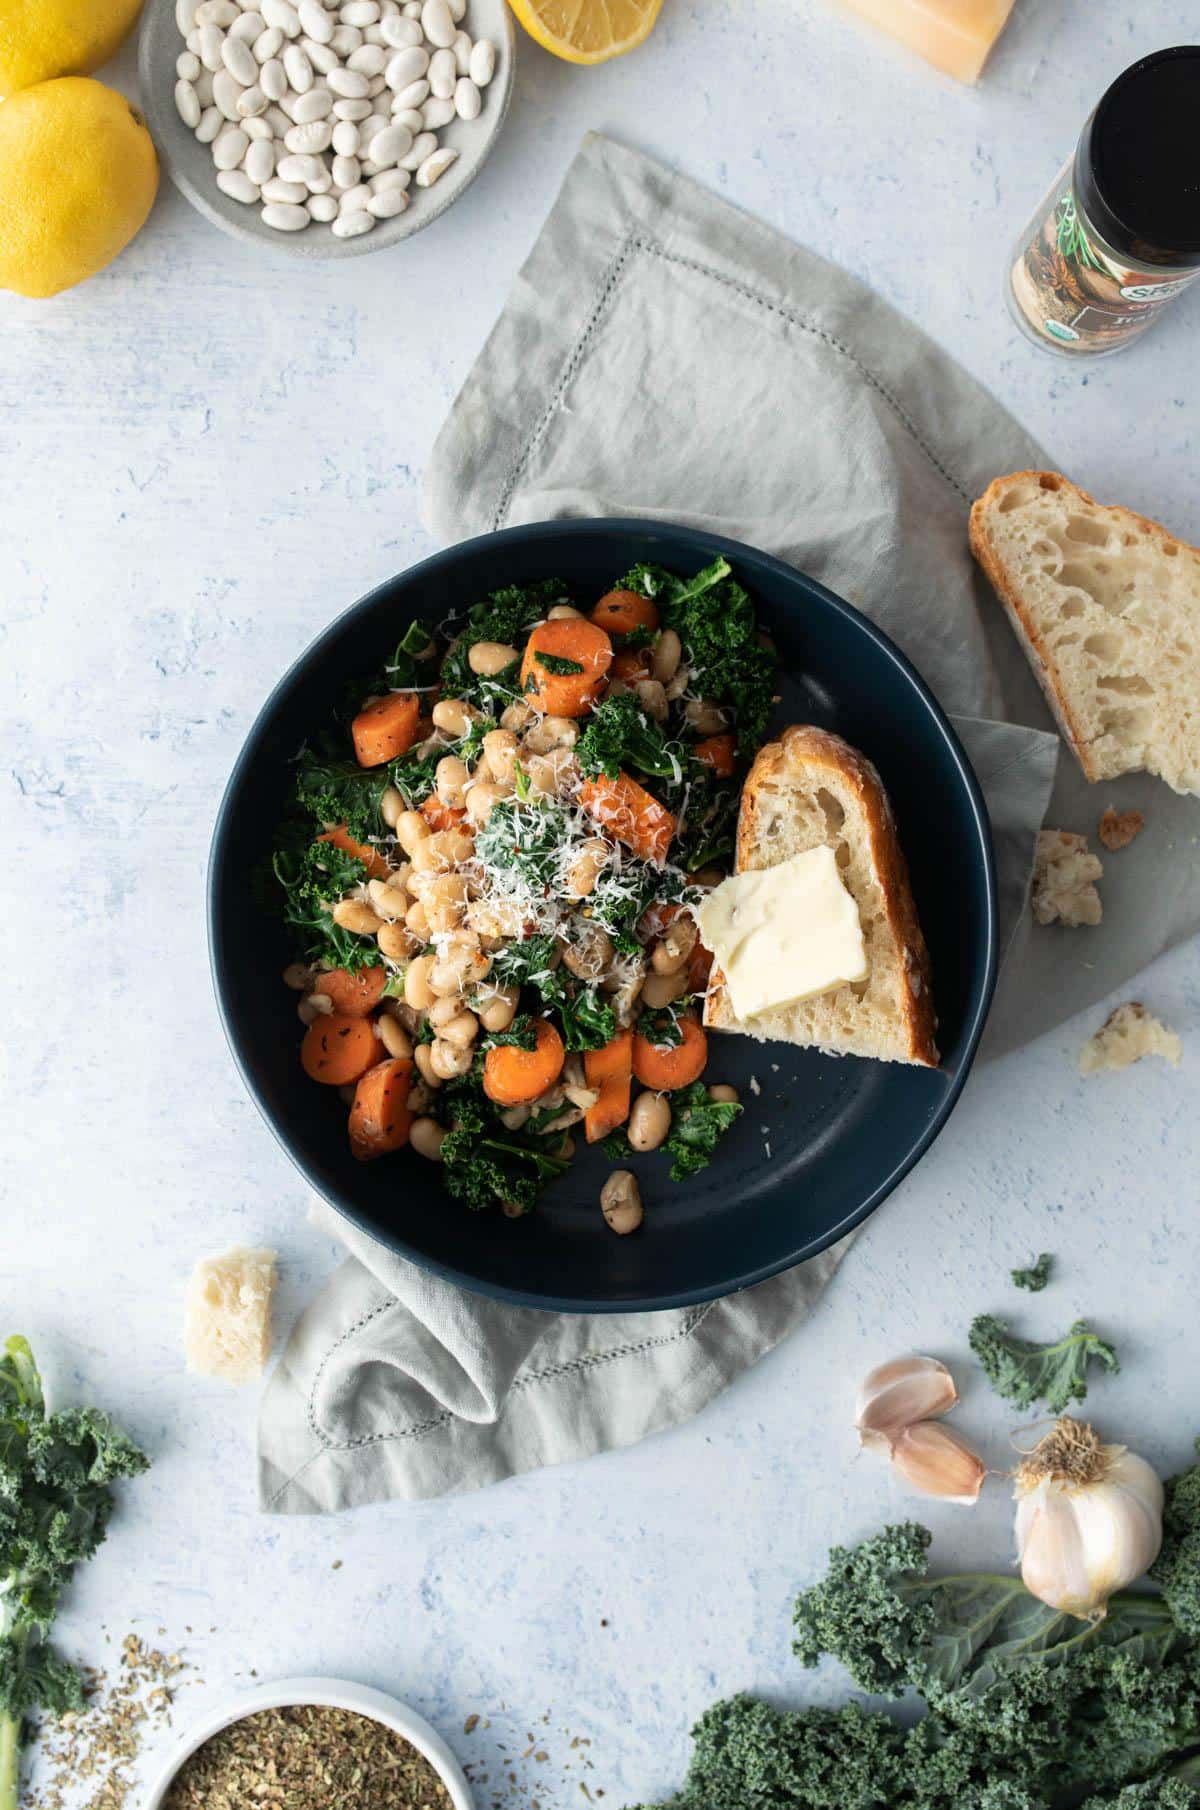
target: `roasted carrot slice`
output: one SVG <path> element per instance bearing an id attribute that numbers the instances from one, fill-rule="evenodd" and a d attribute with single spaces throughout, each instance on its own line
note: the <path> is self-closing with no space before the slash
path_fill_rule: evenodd
<path id="1" fill-rule="evenodd" d="M 353 972 L 343 969 L 331 969 L 317 974 L 314 990 L 332 998 L 334 1012 L 349 1017 L 367 1017 L 379 1003 L 388 979 L 387 970 L 380 964 Z"/>
<path id="2" fill-rule="evenodd" d="M 359 1161 L 367 1161 L 395 1150 L 407 1143 L 413 1116 L 408 1106 L 413 1064 L 408 1059 L 389 1059 L 373 1065 L 358 1081 L 349 1117 L 349 1134 L 352 1153 Z"/>
<path id="3" fill-rule="evenodd" d="M 694 745 L 692 752 L 696 759 L 710 766 L 718 778 L 727 778 L 733 775 L 735 762 L 736 740 L 732 733 L 723 733 L 703 739 Z"/>
<path id="4" fill-rule="evenodd" d="M 622 650 L 615 655 L 609 675 L 610 680 L 621 680 L 631 683 L 649 676 L 651 669 L 651 660 L 649 650 L 645 648 Z"/>
<path id="5" fill-rule="evenodd" d="M 591 612 L 591 620 L 611 635 L 627 635 L 641 628 L 655 631 L 659 623 L 659 613 L 653 601 L 633 591 L 618 589 L 603 596 Z"/>
<path id="6" fill-rule="evenodd" d="M 307 1029 L 301 1048 L 302 1065 L 310 1078 L 325 1085 L 342 1086 L 355 1082 L 378 1061 L 380 1049 L 372 1024 L 368 1019 L 336 1012 L 319 1018 Z"/>
<path id="7" fill-rule="evenodd" d="M 584 781 L 579 794 L 581 804 L 597 822 L 641 858 L 659 863 L 664 862 L 676 829 L 676 817 L 631 778 L 623 772 L 615 779 L 602 776 Z"/>
<path id="8" fill-rule="evenodd" d="M 546 714 L 577 718 L 588 711 L 604 687 L 613 656 L 611 643 L 604 631 L 584 618 L 557 618 L 541 623 L 529 636 L 522 660 L 521 681 L 523 695 Z"/>
<path id="9" fill-rule="evenodd" d="M 659 1047 L 640 1034 L 635 1035 L 632 1058 L 633 1073 L 643 1086 L 659 1091 L 670 1091 L 684 1087 L 699 1079 L 707 1062 L 707 1038 L 697 1020 L 689 1015 L 682 1015 L 678 1021 L 682 1037 L 681 1043 L 671 1047 Z"/>
<path id="10" fill-rule="evenodd" d="M 330 843 L 344 853 L 362 861 L 367 869 L 368 877 L 386 879 L 390 870 L 386 860 L 378 849 L 368 844 L 360 843 L 350 836 L 344 823 L 323 832 L 316 837 L 316 841 Z"/>
<path id="11" fill-rule="evenodd" d="M 536 1048 L 530 1052 L 513 1045 L 497 1045 L 488 1050 L 485 1059 L 483 1083 L 485 1093 L 496 1103 L 503 1106 L 516 1106 L 536 1099 L 555 1084 L 564 1066 L 565 1052 L 561 1037 L 548 1019 L 537 1019 L 534 1025 Z"/>
<path id="12" fill-rule="evenodd" d="M 600 1050 L 589 1051 L 584 1053 L 584 1068 L 588 1086 L 599 1091 L 597 1103 L 586 1110 L 584 1119 L 586 1138 L 590 1144 L 598 1141 L 626 1122 L 629 1116 L 632 1077 L 633 1029 L 625 1029 Z"/>
<path id="13" fill-rule="evenodd" d="M 704 993 L 707 989 L 709 976 L 713 963 L 713 954 L 697 939 L 690 956 L 687 969 L 687 983 L 689 992 L 695 994 Z"/>
<path id="14" fill-rule="evenodd" d="M 457 827 L 466 819 L 467 814 L 465 810 L 447 806 L 434 791 L 421 807 L 421 813 L 434 833 Z"/>
<path id="15" fill-rule="evenodd" d="M 379 766 L 405 753 L 418 737 L 419 703 L 417 695 L 411 692 L 392 692 L 366 706 L 352 721 L 352 735 L 356 758 L 361 767 Z"/>

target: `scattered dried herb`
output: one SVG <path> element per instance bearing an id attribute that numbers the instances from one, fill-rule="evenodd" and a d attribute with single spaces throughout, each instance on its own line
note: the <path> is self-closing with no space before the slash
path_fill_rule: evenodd
<path id="1" fill-rule="evenodd" d="M 147 1737 L 169 1725 L 176 1690 L 190 1679 L 190 1669 L 180 1654 L 163 1652 L 130 1632 L 122 1642 L 119 1666 L 113 1674 L 89 1667 L 82 1671 L 83 1708 L 69 1711 L 54 1721 L 44 1716 L 39 1727 L 39 1778 L 45 1773 L 46 1783 L 22 1800 L 30 1810 L 118 1810 L 128 1810 L 140 1788 L 133 1772 Z"/>
<path id="2" fill-rule="evenodd" d="M 164 1799 L 164 1810 L 334 1810 L 450 1810 L 453 1800 L 434 1767 L 413 1745 L 372 1717 L 323 1705 L 297 1705 L 251 1713 L 213 1736 L 183 1766 Z"/>

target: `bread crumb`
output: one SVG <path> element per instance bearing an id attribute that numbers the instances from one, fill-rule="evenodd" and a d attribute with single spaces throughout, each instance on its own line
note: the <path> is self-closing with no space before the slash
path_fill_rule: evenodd
<path id="1" fill-rule="evenodd" d="M 220 1255 L 198 1262 L 189 1283 L 186 1306 L 185 1343 L 188 1371 L 240 1385 L 260 1375 L 268 1360 L 272 1344 L 271 1307 L 276 1277 L 276 1254 L 273 1250 L 235 1247 Z"/>
<path id="2" fill-rule="evenodd" d="M 1099 840 L 1111 851 L 1116 852 L 1127 846 L 1141 833 L 1145 823 L 1143 814 L 1135 810 L 1118 814 L 1111 805 L 1105 811 L 1099 823 L 1098 832 Z"/>
<path id="3" fill-rule="evenodd" d="M 761 1094 L 761 1087 L 756 1075 L 752 1074 L 749 1079 L 749 1086 L 752 1093 L 757 1096 Z"/>
<path id="4" fill-rule="evenodd" d="M 1151 1054 L 1160 1055 L 1173 1066 L 1178 1067 L 1182 1053 L 1182 1040 L 1139 1002 L 1126 1002 L 1115 1009 L 1098 1032 L 1082 1047 L 1079 1059 L 1080 1074 L 1086 1076 L 1107 1070 L 1121 1070 Z"/>
<path id="5" fill-rule="evenodd" d="M 1042 830 L 1037 839 L 1031 901 L 1034 918 L 1039 924 L 1048 925 L 1059 922 L 1068 927 L 1095 926 L 1102 921 L 1102 902 L 1094 884 L 1102 877 L 1103 868 L 1099 859 L 1091 853 L 1085 836 L 1058 830 Z"/>

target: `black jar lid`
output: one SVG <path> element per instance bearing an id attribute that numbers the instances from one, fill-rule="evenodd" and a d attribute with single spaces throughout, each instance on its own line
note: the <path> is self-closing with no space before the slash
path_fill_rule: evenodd
<path id="1" fill-rule="evenodd" d="M 1200 119 L 1200 46 L 1184 46 L 1162 50 L 1129 67 L 1108 89 L 1083 134 L 1076 163 L 1075 184 L 1080 211 L 1113 250 L 1146 264 L 1187 268 L 1200 265 L 1200 157 L 1197 153 L 1197 123 Z"/>

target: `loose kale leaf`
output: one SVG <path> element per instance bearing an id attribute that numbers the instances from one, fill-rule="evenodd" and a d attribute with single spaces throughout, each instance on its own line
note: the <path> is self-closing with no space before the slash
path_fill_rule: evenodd
<path id="1" fill-rule="evenodd" d="M 364 863 L 327 843 L 312 842 L 301 848 L 285 847 L 278 849 L 273 859 L 274 874 L 284 892 L 283 918 L 295 933 L 298 954 L 304 960 L 324 960 L 353 972 L 365 966 L 381 965 L 380 953 L 373 939 L 357 935 L 336 924 L 323 905 L 335 902 L 366 878 Z"/>
<path id="2" fill-rule="evenodd" d="M 1200 1762 L 1190 1761 L 1150 1779 L 1128 1785 L 1114 1793 L 1104 1793 L 1086 1798 L 1079 1810 L 1200 1810 Z"/>
<path id="3" fill-rule="evenodd" d="M 550 975 L 556 945 L 552 936 L 543 935 L 530 937 L 520 942 L 506 945 L 494 952 L 490 980 L 499 986 L 520 986 L 536 979 L 539 985 L 541 977 Z M 492 812 L 488 822 L 497 815 L 498 806 Z"/>
<path id="4" fill-rule="evenodd" d="M 1050 1280 L 1054 1259 L 1052 1253 L 1041 1253 L 1033 1264 L 1026 1268 L 1016 1268 L 1011 1271 L 1012 1280 L 1016 1286 L 1035 1293 L 1044 1290 Z"/>
<path id="5" fill-rule="evenodd" d="M 595 708 L 575 750 L 581 769 L 587 776 L 616 778 L 623 770 L 677 780 L 684 771 L 686 757 L 678 744 L 671 744 L 660 728 L 643 710 L 634 694 L 624 693 L 615 697 L 606 697 Z"/>
<path id="6" fill-rule="evenodd" d="M 722 557 L 689 580 L 680 579 L 655 566 L 638 566 L 621 581 L 621 587 L 654 598 L 663 624 L 678 632 L 693 674 L 692 687 L 699 695 L 732 708 L 743 752 L 752 752 L 761 740 L 772 705 L 776 659 L 770 651 L 760 645 L 753 607 L 745 590 L 732 578 L 730 565 Z"/>
<path id="7" fill-rule="evenodd" d="M 601 1140 L 601 1147 L 605 1155 L 611 1162 L 622 1164 L 633 1156 L 633 1150 L 623 1129 L 618 1129 Z"/>
<path id="8" fill-rule="evenodd" d="M 527 1142 L 521 1133 L 508 1133 L 500 1124 L 494 1107 L 472 1076 L 446 1088 L 451 1127 L 441 1147 L 444 1185 L 451 1196 L 476 1211 L 504 1202 L 518 1204 L 528 1213 L 534 1206 L 542 1185 L 566 1172 L 567 1160 L 547 1153 L 544 1147 Z"/>
<path id="9" fill-rule="evenodd" d="M 537 1048 L 535 1022 L 531 1014 L 523 1013 L 517 1015 L 506 1030 L 486 1034 L 480 1045 L 483 1051 L 493 1047 L 510 1046 L 519 1048 L 525 1051 L 533 1051 Z"/>
<path id="10" fill-rule="evenodd" d="M 584 667 L 582 663 L 570 658 L 535 649 L 533 658 L 550 673 L 557 676 L 571 676 L 583 673 Z"/>
<path id="11" fill-rule="evenodd" d="M 383 832 L 384 826 L 379 815 L 380 801 L 389 782 L 388 769 L 363 769 L 354 762 L 339 758 L 319 748 L 305 748 L 295 762 L 294 801 L 299 811 L 322 829 L 344 824 L 353 838 L 362 842 Z"/>
<path id="12" fill-rule="evenodd" d="M 456 741 L 441 743 L 424 755 L 420 751 L 421 743 L 391 763 L 385 771 L 385 782 L 394 785 L 402 794 L 409 809 L 419 808 L 435 790 L 437 763 L 449 756 L 458 756 L 471 770 L 477 764 L 483 737 L 495 725 L 489 717 L 473 722 L 464 736 Z"/>
<path id="13" fill-rule="evenodd" d="M 698 1081 L 671 1094 L 671 1129 L 664 1146 L 673 1158 L 671 1180 L 682 1181 L 699 1172 L 711 1161 L 716 1145 L 742 1111 L 741 1104 L 734 1102 L 715 1102 L 709 1099 L 703 1083 Z"/>
<path id="14" fill-rule="evenodd" d="M 557 1010 L 561 1023 L 564 1046 L 568 1052 L 584 1052 L 605 1047 L 616 1035 L 617 1026 L 615 1009 L 596 988 L 577 982 L 564 981 L 559 970 L 552 978 L 552 983 L 541 987 L 544 999 Z"/>
<path id="15" fill-rule="evenodd" d="M 506 586 L 470 609 L 459 635 L 443 660 L 440 676 L 443 696 L 460 698 L 477 705 L 487 706 L 501 698 L 516 696 L 519 680 L 519 659 L 497 675 L 486 677 L 471 671 L 468 656 L 470 645 L 483 640 L 519 647 L 532 627 L 543 619 L 556 603 L 568 601 L 563 583 L 551 578 L 528 587 Z"/>
<path id="16" fill-rule="evenodd" d="M 1163 1521 L 1164 1535 L 1162 1549 L 1149 1573 L 1161 1586 L 1176 1624 L 1190 1635 L 1200 1637 L 1200 1463 L 1166 1483 Z"/>
<path id="17" fill-rule="evenodd" d="M 433 669 L 430 663 L 435 651 L 435 642 L 426 627 L 419 620 L 413 620 L 398 643 L 390 661 L 385 668 L 386 686 L 381 688 L 399 690 L 418 688 L 432 681 Z"/>
<path id="18" fill-rule="evenodd" d="M 969 1343 L 997 1393 L 1023 1409 L 1043 1401 L 1053 1414 L 1062 1414 L 1072 1402 L 1084 1400 L 1087 1394 L 1086 1372 L 1093 1359 L 1111 1374 L 1119 1373 L 1120 1365 L 1115 1349 L 1077 1320 L 1061 1340 L 1044 1345 L 1017 1337 L 1001 1319 L 987 1314 L 976 1317 L 970 1328 Z"/>

